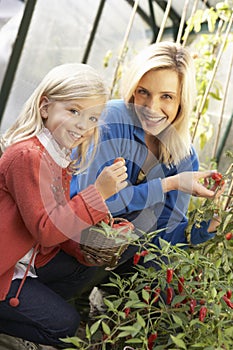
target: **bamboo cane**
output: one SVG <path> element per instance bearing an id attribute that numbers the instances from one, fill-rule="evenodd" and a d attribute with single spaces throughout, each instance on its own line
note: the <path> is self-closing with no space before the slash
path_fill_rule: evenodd
<path id="1" fill-rule="evenodd" d="M 224 95 L 223 97 L 221 109 L 219 122 L 218 126 L 218 130 L 217 133 L 213 150 L 212 157 L 213 158 L 215 158 L 218 144 L 219 142 L 221 128 L 223 120 L 223 116 L 226 102 L 226 99 L 228 91 L 230 80 L 232 70 L 233 66 L 233 52 L 232 54 L 231 61 L 229 69 L 226 83 L 224 91 Z"/>
<path id="2" fill-rule="evenodd" d="M 189 22 L 187 27 L 186 27 L 183 40 L 182 45 L 183 46 L 185 46 L 189 35 L 190 33 L 190 29 L 191 23 Z M 192 18 L 197 9 L 198 1 L 200 0 L 195 0 L 194 4 L 193 5 L 191 14 L 190 18 Z"/>
<path id="3" fill-rule="evenodd" d="M 233 21 L 233 14 L 232 14 L 226 30 L 224 39 L 219 51 L 212 73 L 212 75 L 209 81 L 209 83 L 205 91 L 205 93 L 203 97 L 198 106 L 196 114 L 196 121 L 192 137 L 192 141 L 194 140 L 197 130 L 198 125 L 200 121 L 202 110 L 203 112 L 204 107 L 210 91 L 212 85 L 222 56 L 228 37 L 230 32 Z"/>
<path id="4" fill-rule="evenodd" d="M 228 210 L 232 210 L 233 193 L 233 181 L 232 179 L 230 186 L 229 185 L 229 190 L 227 196 L 227 200 L 225 206 L 225 210 L 230 209 Z"/>
<path id="5" fill-rule="evenodd" d="M 166 23 L 170 10 L 172 2 L 172 0 L 168 0 L 170 1 L 167 1 L 167 4 L 166 9 L 164 14 L 162 23 L 156 40 L 156 43 L 160 42 L 165 28 Z"/>
<path id="6" fill-rule="evenodd" d="M 189 0 L 186 0 L 184 6 L 181 17 L 181 19 L 178 32 L 177 36 L 176 43 L 180 43 L 181 41 L 182 34 L 184 26 L 186 16 L 189 2 Z"/>
<path id="7" fill-rule="evenodd" d="M 227 195 L 227 199 L 224 205 L 224 210 L 230 209 L 232 205 L 233 191 L 233 179 L 232 179 L 230 184 L 229 187 Z M 227 174 L 231 173 L 233 170 L 233 163 L 232 163 L 227 170 L 226 173 Z"/>
<path id="8" fill-rule="evenodd" d="M 130 32 L 131 29 L 133 24 L 134 18 L 136 14 L 137 9 L 140 0 L 135 0 L 133 8 L 129 22 L 125 34 L 120 52 L 118 58 L 115 70 L 112 84 L 110 92 L 110 99 L 112 96 L 113 92 L 117 79 L 118 72 L 120 65 L 123 61 L 125 57 L 125 49 Z"/>

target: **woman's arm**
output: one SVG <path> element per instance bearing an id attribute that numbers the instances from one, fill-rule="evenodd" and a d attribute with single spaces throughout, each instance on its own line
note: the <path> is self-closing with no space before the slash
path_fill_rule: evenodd
<path id="1" fill-rule="evenodd" d="M 213 173 L 213 171 L 194 171 L 192 172 L 183 172 L 171 177 L 168 177 L 162 180 L 162 184 L 163 192 L 168 192 L 174 190 L 178 190 L 198 197 L 211 198 L 217 197 L 215 191 L 208 189 L 208 180 L 210 180 Z M 219 190 L 219 194 L 223 190 Z M 204 181 L 201 184 L 200 180 Z"/>

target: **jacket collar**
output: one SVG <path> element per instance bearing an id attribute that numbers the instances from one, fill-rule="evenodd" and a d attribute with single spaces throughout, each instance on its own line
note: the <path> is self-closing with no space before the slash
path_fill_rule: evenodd
<path id="1" fill-rule="evenodd" d="M 63 168 L 67 168 L 69 165 L 71 161 L 70 155 L 71 151 L 65 148 L 61 149 L 59 145 L 54 138 L 51 133 L 47 128 L 43 128 L 39 134 L 37 136 L 41 144 L 42 144 L 53 159 L 59 166 Z"/>

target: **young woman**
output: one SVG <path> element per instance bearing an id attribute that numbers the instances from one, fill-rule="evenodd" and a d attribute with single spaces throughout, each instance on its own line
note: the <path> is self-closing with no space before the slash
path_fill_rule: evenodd
<path id="1" fill-rule="evenodd" d="M 80 321 L 79 313 L 66 301 L 83 289 L 90 278 L 88 265 L 101 265 L 102 261 L 95 261 L 90 257 L 83 256 L 79 247 L 80 236 L 83 229 L 104 219 L 109 213 L 105 200 L 127 186 L 125 162 L 119 162 L 105 168 L 92 184 L 71 199 L 69 185 L 71 174 L 87 167 L 86 156 L 87 147 L 91 144 L 94 150 L 98 141 L 98 120 L 107 98 L 107 91 L 101 78 L 93 68 L 87 65 L 70 63 L 56 67 L 48 73 L 27 101 L 23 110 L 16 122 L 1 138 L 2 156 L 0 160 L 0 201 L 1 205 L 0 242 L 0 333 L 20 338 L 19 342 L 29 341 L 39 344 L 45 344 L 65 347 L 60 338 L 74 335 Z M 71 158 L 71 150 L 79 146 L 75 157 Z"/>
<path id="2" fill-rule="evenodd" d="M 159 246 L 159 236 L 173 245 L 180 243 L 187 244 L 189 240 L 186 234 L 188 220 L 186 216 L 191 195 L 213 198 L 218 196 L 224 191 L 223 187 L 216 192 L 208 187 L 212 171 L 198 172 L 199 163 L 197 154 L 191 143 L 189 131 L 189 119 L 193 109 L 196 95 L 195 73 L 193 60 L 189 51 L 178 44 L 170 42 L 163 42 L 147 47 L 136 56 L 127 69 L 123 72 L 122 91 L 123 99 L 109 101 L 103 115 L 104 125 L 101 131 L 101 139 L 95 159 L 86 172 L 73 176 L 71 184 L 71 197 L 94 181 L 104 167 L 111 164 L 116 157 L 123 157 L 126 162 L 128 177 L 128 186 L 110 198 L 106 202 L 113 216 L 124 217 L 133 222 L 139 233 L 159 231 L 152 239 L 153 243 Z M 191 244 L 197 244 L 207 241 L 213 237 L 220 219 L 213 216 L 212 220 L 202 222 L 200 227 L 193 226 L 191 232 Z M 134 253 L 139 249 L 135 246 L 130 246 L 121 257 L 120 264 L 114 271 L 120 275 L 132 270 Z M 110 273 L 99 267 L 90 284 L 90 291 L 93 286 L 105 281 Z M 157 268 L 156 261 L 148 261 L 145 265 Z M 143 263 L 142 258 L 139 263 Z"/>
<path id="3" fill-rule="evenodd" d="M 188 223 L 186 215 L 191 194 L 209 198 L 213 198 L 217 194 L 205 186 L 211 176 L 211 171 L 198 172 L 198 157 L 190 141 L 189 126 L 189 119 L 194 106 L 196 93 L 195 86 L 195 73 L 193 60 L 188 50 L 173 42 L 163 42 L 147 47 L 137 55 L 123 75 L 122 90 L 123 99 L 109 101 L 104 112 L 104 125 L 101 132 L 102 138 L 95 159 L 86 172 L 73 176 L 71 184 L 71 197 L 89 184 L 93 182 L 103 168 L 111 163 L 117 157 L 123 157 L 126 161 L 129 186 L 107 200 L 107 204 L 113 216 L 124 216 L 134 222 L 135 226 L 145 232 L 164 229 L 152 239 L 157 245 L 159 236 L 173 244 L 180 243 L 187 243 L 185 231 Z M 200 228 L 192 227 L 191 240 L 194 244 L 203 242 L 213 237 L 218 221 L 215 217 L 209 222 L 203 222 Z"/>

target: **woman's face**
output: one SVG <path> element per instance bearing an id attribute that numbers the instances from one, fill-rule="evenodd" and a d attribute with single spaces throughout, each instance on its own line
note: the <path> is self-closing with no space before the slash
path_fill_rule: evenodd
<path id="1" fill-rule="evenodd" d="M 41 114 L 44 121 L 45 127 L 49 129 L 55 139 L 61 148 L 71 149 L 76 147 L 92 136 L 96 127 L 98 127 L 98 121 L 103 108 L 105 101 L 102 97 L 90 99 L 86 98 L 80 99 L 76 101 L 68 101 L 64 102 L 58 101 L 48 103 L 47 97 L 42 99 L 41 106 Z"/>
<path id="2" fill-rule="evenodd" d="M 177 72 L 169 69 L 149 70 L 140 80 L 134 94 L 134 100 L 135 110 L 145 132 L 152 135 L 156 136 L 168 127 L 175 119 L 179 109 L 181 96 L 181 91 L 179 78 Z"/>

